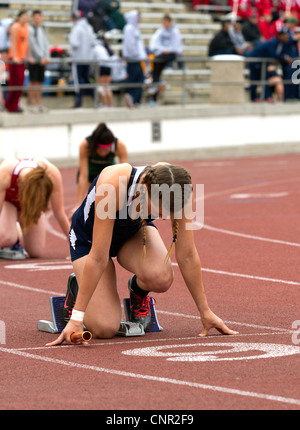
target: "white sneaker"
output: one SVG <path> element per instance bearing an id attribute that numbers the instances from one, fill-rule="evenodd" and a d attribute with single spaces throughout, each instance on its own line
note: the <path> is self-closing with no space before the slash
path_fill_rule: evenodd
<path id="1" fill-rule="evenodd" d="M 26 258 L 27 254 L 22 245 L 18 243 L 16 243 L 16 244 L 9 248 L 0 248 L 0 259 L 17 260 L 23 260 Z"/>

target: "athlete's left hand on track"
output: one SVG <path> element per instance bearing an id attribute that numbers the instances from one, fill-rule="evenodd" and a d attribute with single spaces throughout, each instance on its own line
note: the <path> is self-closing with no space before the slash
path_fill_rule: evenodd
<path id="1" fill-rule="evenodd" d="M 223 320 L 216 315 L 211 311 L 209 309 L 209 311 L 202 315 L 201 318 L 203 326 L 202 332 L 197 336 L 202 337 L 207 336 L 208 333 L 210 329 L 214 328 L 218 330 L 221 334 L 228 335 L 235 335 L 239 333 L 230 329 L 227 326 L 223 321 Z"/>

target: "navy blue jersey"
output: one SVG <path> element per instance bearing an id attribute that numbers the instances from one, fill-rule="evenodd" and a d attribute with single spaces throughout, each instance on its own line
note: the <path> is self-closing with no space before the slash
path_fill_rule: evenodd
<path id="1" fill-rule="evenodd" d="M 72 223 L 69 235 L 70 242 L 71 260 L 73 261 L 89 253 L 92 243 L 94 219 L 95 217 L 95 207 L 96 185 L 99 175 L 98 175 L 91 184 L 87 195 L 81 205 L 73 215 L 72 219 Z M 116 256 L 121 246 L 141 228 L 141 224 L 140 219 L 132 219 L 129 215 L 125 218 L 123 210 L 121 218 L 119 210 L 116 214 L 110 250 L 110 257 Z M 127 189 L 127 201 L 126 203 L 127 213 L 130 213 L 130 210 L 137 185 L 140 178 L 146 167 L 145 165 L 140 167 L 132 167 L 132 171 L 130 177 Z M 148 219 L 147 224 L 153 225 L 152 221 Z"/>

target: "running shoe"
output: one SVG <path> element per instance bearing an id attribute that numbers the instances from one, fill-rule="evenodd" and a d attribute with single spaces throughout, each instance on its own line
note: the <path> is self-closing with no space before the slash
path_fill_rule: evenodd
<path id="1" fill-rule="evenodd" d="M 23 260 L 26 258 L 27 254 L 23 247 L 19 241 L 17 241 L 14 245 L 9 248 L 0 248 L 0 259 L 17 260 Z"/>
<path id="2" fill-rule="evenodd" d="M 63 308 L 63 318 L 66 325 L 69 321 L 71 317 L 73 308 L 75 304 L 77 295 L 78 293 L 78 286 L 76 278 L 74 273 L 73 273 L 68 277 L 68 282 L 66 296 Z"/>
<path id="3" fill-rule="evenodd" d="M 128 280 L 128 286 L 130 294 L 130 316 L 129 318 L 131 322 L 139 323 L 143 325 L 145 332 L 151 321 L 150 298 L 147 294 L 145 297 L 140 297 L 133 291 L 131 286 L 134 275 Z"/>

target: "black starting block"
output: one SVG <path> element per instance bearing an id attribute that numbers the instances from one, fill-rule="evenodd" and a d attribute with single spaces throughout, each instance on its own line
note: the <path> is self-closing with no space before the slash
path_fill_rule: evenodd
<path id="1" fill-rule="evenodd" d="M 66 325 L 63 316 L 63 307 L 65 302 L 66 296 L 58 296 L 56 297 L 52 297 L 49 299 L 50 303 L 50 308 L 52 321 L 44 320 L 39 320 L 37 326 L 38 330 L 50 333 L 61 333 Z M 130 299 L 124 299 L 123 301 L 126 321 L 121 321 L 119 329 L 116 335 L 119 336 L 129 337 L 130 336 L 142 336 L 146 334 L 142 324 L 132 322 L 129 320 L 130 310 Z M 150 298 L 151 322 L 146 332 L 155 332 L 164 330 L 159 326 L 154 305 L 154 301 L 152 297 Z"/>

